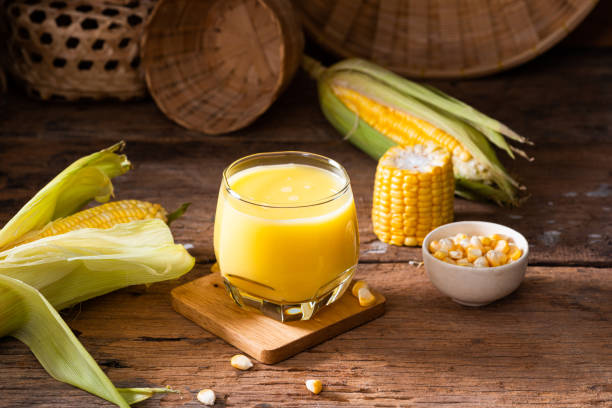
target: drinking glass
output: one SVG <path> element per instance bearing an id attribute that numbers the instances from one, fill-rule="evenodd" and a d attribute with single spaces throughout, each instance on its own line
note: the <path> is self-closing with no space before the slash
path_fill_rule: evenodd
<path id="1" fill-rule="evenodd" d="M 226 288 L 235 302 L 243 308 L 255 309 L 279 321 L 308 320 L 321 308 L 340 298 L 350 283 L 358 262 L 359 242 L 356 212 L 349 178 L 344 168 L 334 160 L 312 153 L 289 151 L 256 154 L 237 160 L 224 170 L 217 205 L 214 233 L 214 249 Z"/>

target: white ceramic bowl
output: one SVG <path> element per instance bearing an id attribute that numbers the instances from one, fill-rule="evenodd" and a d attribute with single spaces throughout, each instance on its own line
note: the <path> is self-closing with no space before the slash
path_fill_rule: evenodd
<path id="1" fill-rule="evenodd" d="M 513 292 L 522 282 L 526 269 L 529 249 L 528 244 L 524 236 L 511 228 L 498 224 L 479 221 L 462 221 L 443 225 L 435 229 L 428 234 L 423 242 L 422 249 L 424 263 L 427 274 L 433 285 L 456 302 L 468 306 L 482 306 L 499 299 Z M 523 252 L 522 256 L 518 260 L 508 264 L 496 267 L 478 268 L 453 265 L 437 259 L 428 250 L 430 241 L 454 236 L 459 233 L 464 233 L 468 235 L 491 235 L 495 233 L 502 234 L 512 238 L 514 242 Z"/>

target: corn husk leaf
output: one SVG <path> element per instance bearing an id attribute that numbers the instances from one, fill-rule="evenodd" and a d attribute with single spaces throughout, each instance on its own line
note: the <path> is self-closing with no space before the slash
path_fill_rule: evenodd
<path id="1" fill-rule="evenodd" d="M 128 407 L 133 403 L 142 401 L 157 393 L 176 392 L 168 388 L 116 388 L 75 336 L 58 313 L 39 291 L 16 279 L 0 275 L 0 334 L 13 336 L 27 345 L 48 373 L 54 378 L 85 390 L 121 407 Z"/>
<path id="2" fill-rule="evenodd" d="M 112 178 L 125 173 L 130 169 L 131 165 L 126 156 L 115 153 L 124 147 L 124 143 L 120 142 L 108 148 L 79 159 L 73 163 L 59 174 L 34 196 L 0 231 L 0 250 L 8 247 L 29 231 L 40 229 L 53 220 L 73 214 L 93 199 L 99 202 L 106 202 L 113 194 Z"/>
<path id="3" fill-rule="evenodd" d="M 176 278 L 189 271 L 194 266 L 194 260 L 181 245 L 175 245 L 170 230 L 162 220 L 152 219 L 117 225 L 110 229 L 83 229 L 45 238 L 4 251 L 0 253 L 0 302 L 4 306 L 0 312 L 0 336 L 11 335 L 26 343 L 46 370 L 55 378 L 80 388 L 122 407 L 141 401 L 158 392 L 173 392 L 166 388 L 133 388 L 116 389 L 69 329 L 55 310 L 134 284 L 144 284 Z"/>
<path id="4" fill-rule="evenodd" d="M 179 277 L 191 269 L 195 261 L 182 245 L 175 244 L 170 230 L 162 220 L 150 219 L 115 225 L 109 229 L 81 229 L 55 236 L 47 237 L 0 252 L 0 274 L 15 278 L 39 290 L 53 306 L 59 310 L 94 297 L 99 296 L 124 287 L 137 284 L 147 284 Z"/>

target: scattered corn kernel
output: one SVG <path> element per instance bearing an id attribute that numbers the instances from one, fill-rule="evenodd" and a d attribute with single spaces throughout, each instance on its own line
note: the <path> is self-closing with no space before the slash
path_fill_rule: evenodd
<path id="1" fill-rule="evenodd" d="M 235 355 L 231 358 L 230 362 L 232 366 L 233 367 L 240 370 L 247 370 L 253 367 L 253 363 L 251 361 L 247 356 L 243 355 Z"/>
<path id="2" fill-rule="evenodd" d="M 362 307 L 365 307 L 373 305 L 376 301 L 376 297 L 375 297 L 367 286 L 366 286 L 359 289 L 358 294 L 359 302 Z"/>
<path id="3" fill-rule="evenodd" d="M 495 267 L 498 266 L 502 265 L 506 263 L 506 255 L 502 252 L 495 250 L 491 250 L 486 253 L 486 258 L 491 266 Z"/>
<path id="4" fill-rule="evenodd" d="M 216 397 L 214 391 L 210 389 L 204 389 L 200 391 L 199 391 L 197 395 L 197 397 L 198 401 L 205 405 L 209 406 L 213 406 L 215 402 Z"/>
<path id="5" fill-rule="evenodd" d="M 314 394 L 319 394 L 322 390 L 322 382 L 319 380 L 310 379 L 305 381 L 306 388 L 311 392 Z"/>
<path id="6" fill-rule="evenodd" d="M 483 267 L 489 267 L 489 264 L 486 258 L 482 256 L 473 261 L 473 265 L 480 268 Z"/>
<path id="7" fill-rule="evenodd" d="M 523 251 L 517 247 L 512 238 L 506 236 L 501 234 L 494 234 L 487 236 L 469 236 L 463 233 L 459 233 L 451 237 L 443 238 L 438 241 L 431 241 L 429 245 L 430 253 L 436 258 L 444 262 L 461 266 L 476 267 L 494 267 L 507 264 L 516 261 L 521 258 Z"/>
<path id="8" fill-rule="evenodd" d="M 358 297 L 358 293 L 361 288 L 364 287 L 368 287 L 368 286 L 367 282 L 360 280 L 359 280 L 355 282 L 352 287 L 352 291 L 353 296 Z"/>

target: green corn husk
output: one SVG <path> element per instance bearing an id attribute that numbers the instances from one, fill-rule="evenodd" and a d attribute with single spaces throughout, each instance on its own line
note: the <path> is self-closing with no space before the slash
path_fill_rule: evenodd
<path id="1" fill-rule="evenodd" d="M 107 202 L 113 194 L 111 179 L 126 172 L 131 168 L 131 164 L 125 155 L 115 154 L 126 146 L 123 141 L 108 148 L 77 160 L 59 174 L 42 189 L 30 200 L 20 210 L 0 231 L 0 250 L 7 247 L 29 231 L 42 228 L 49 222 L 75 213 L 93 199 L 99 202 Z"/>
<path id="2" fill-rule="evenodd" d="M 26 343 L 50 375 L 59 380 L 80 388 L 122 407 L 145 400 L 156 393 L 175 392 L 168 388 L 116 388 L 75 337 L 56 311 L 60 309 L 129 285 L 150 283 L 177 278 L 190 270 L 195 262 L 182 245 L 175 245 L 169 227 L 158 218 L 116 225 L 110 229 L 81 229 L 11 247 L 22 235 L 60 217 L 70 215 L 91 200 L 107 201 L 114 191 L 110 179 L 129 170 L 130 164 L 125 156 L 114 153 L 124 146 L 120 143 L 78 160 L 57 176 L 18 212 L 0 232 L 0 241 L 6 250 L 0 252 L 0 337 L 10 335 Z M 187 209 L 184 205 L 175 216 L 179 216 Z"/>
<path id="3" fill-rule="evenodd" d="M 455 168 L 456 178 L 469 181 L 456 193 L 469 199 L 482 198 L 490 199 L 500 204 L 509 204 L 516 205 L 520 202 L 517 191 L 522 188 L 505 170 L 497 158 L 489 142 L 504 150 L 514 159 L 514 151 L 522 156 L 527 157 L 523 151 L 508 144 L 505 137 L 523 143 L 531 143 L 498 121 L 479 112 L 470 106 L 432 87 L 423 86 L 401 77 L 372 63 L 358 59 L 347 59 L 327 68 L 305 55 L 302 66 L 317 80 L 321 108 L 325 116 L 337 130 L 344 134 L 345 138 L 372 157 L 378 160 L 390 146 L 396 145 L 394 141 L 369 125 L 346 106 L 335 94 L 332 87 L 337 85 L 352 89 L 373 100 L 426 121 L 452 135 L 487 171 L 487 176 L 463 174 Z"/>

